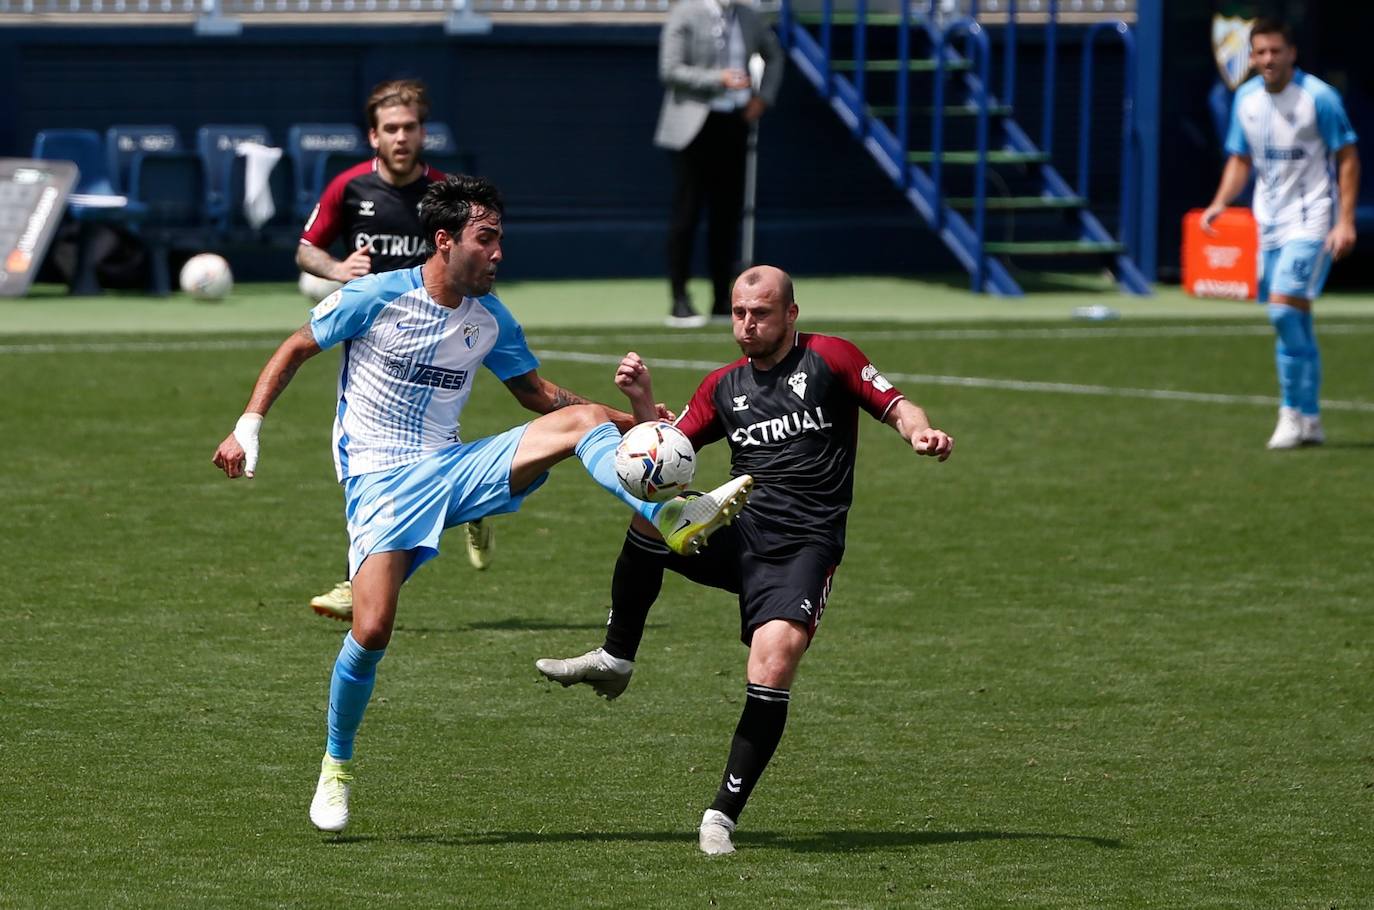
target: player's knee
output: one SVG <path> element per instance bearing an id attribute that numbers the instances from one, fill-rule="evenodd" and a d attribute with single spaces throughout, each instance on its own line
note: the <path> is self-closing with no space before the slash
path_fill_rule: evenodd
<path id="1" fill-rule="evenodd" d="M 366 618 L 355 615 L 353 623 L 352 636 L 360 646 L 368 650 L 376 650 L 383 649 L 388 646 L 391 633 L 391 625 L 377 618 Z"/>

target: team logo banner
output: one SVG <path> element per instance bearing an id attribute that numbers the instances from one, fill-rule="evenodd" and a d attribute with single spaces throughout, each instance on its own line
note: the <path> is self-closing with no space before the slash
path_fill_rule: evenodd
<path id="1" fill-rule="evenodd" d="M 1250 55 L 1249 34 L 1255 20 L 1238 17 L 1229 17 L 1215 14 L 1212 23 L 1212 46 L 1215 60 L 1223 80 L 1233 92 L 1246 80 L 1250 70 Z"/>

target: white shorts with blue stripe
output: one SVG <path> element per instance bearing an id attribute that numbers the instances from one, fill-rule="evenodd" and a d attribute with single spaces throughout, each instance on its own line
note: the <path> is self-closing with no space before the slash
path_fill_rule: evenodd
<path id="1" fill-rule="evenodd" d="M 369 555 L 383 551 L 416 550 L 409 574 L 438 554 L 439 537 L 446 528 L 491 515 L 516 512 L 526 497 L 546 481 L 547 471 L 518 494 L 511 493 L 510 480 L 514 455 L 528 423 L 495 436 L 449 446 L 430 453 L 418 462 L 347 478 L 344 482 L 346 515 L 350 540 L 349 573 L 351 579 Z"/>

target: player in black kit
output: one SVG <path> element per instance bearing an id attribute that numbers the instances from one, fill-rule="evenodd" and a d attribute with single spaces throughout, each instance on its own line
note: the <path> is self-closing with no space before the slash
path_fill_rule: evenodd
<path id="1" fill-rule="evenodd" d="M 371 93 L 366 106 L 370 142 L 377 155 L 336 176 L 327 186 L 302 232 L 296 258 L 299 268 L 312 274 L 342 283 L 370 273 L 413 267 L 426 259 L 424 234 L 418 216 L 419 203 L 430 184 L 446 177 L 420 160 L 429 108 L 425 86 L 414 79 L 380 83 Z M 341 235 L 345 238 L 346 256 L 340 261 L 329 254 L 328 247 Z"/>
<path id="2" fill-rule="evenodd" d="M 946 460 L 953 450 L 954 438 L 931 426 L 923 409 L 906 399 L 852 343 L 838 337 L 796 332 L 797 307 L 790 278 L 776 267 L 758 266 L 740 275 L 732 294 L 732 330 L 744 357 L 707 375 L 676 423 L 697 448 L 723 438 L 730 442 L 732 475 L 751 474 L 756 482 L 749 503 L 732 526 L 720 530 L 695 557 L 671 554 L 650 524 L 636 519 L 629 530 L 612 581 L 612 611 L 603 646 L 573 659 L 541 659 L 535 664 L 543 675 L 566 686 L 584 682 L 610 700 L 626 689 L 649 610 L 660 591 L 665 568 L 697 582 L 739 594 L 742 641 L 749 647 L 746 696 L 720 788 L 699 829 L 699 849 L 708 854 L 732 853 L 734 825 L 782 737 L 792 681 L 826 607 L 834 573 L 844 553 L 847 512 L 851 506 L 860 409 L 894 428 L 917 454 Z M 636 420 L 655 419 L 655 407 L 648 369 L 636 354 L 623 358 L 615 380 L 632 402 Z"/>

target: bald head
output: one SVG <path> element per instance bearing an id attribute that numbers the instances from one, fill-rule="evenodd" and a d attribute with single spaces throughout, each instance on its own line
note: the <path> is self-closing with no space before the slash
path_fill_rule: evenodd
<path id="1" fill-rule="evenodd" d="M 757 266 L 747 270 L 735 281 L 732 297 L 732 325 L 735 338 L 742 351 L 758 368 L 768 369 L 790 351 L 794 343 L 795 323 L 798 313 L 791 279 L 784 271 L 771 266 Z"/>
<path id="2" fill-rule="evenodd" d="M 793 284 L 789 274 L 775 267 L 766 265 L 759 265 L 751 268 L 742 273 L 735 282 L 733 296 L 738 297 L 745 291 L 750 296 L 760 298 L 772 298 L 780 302 L 784 308 L 795 303 Z"/>

